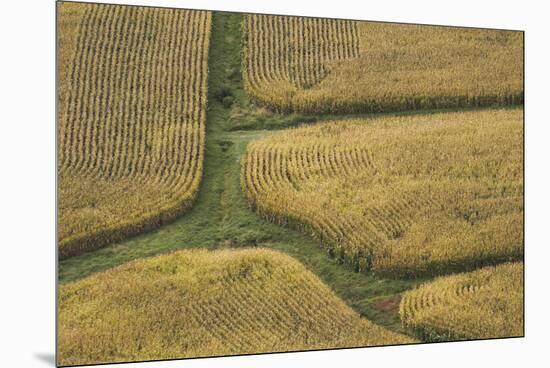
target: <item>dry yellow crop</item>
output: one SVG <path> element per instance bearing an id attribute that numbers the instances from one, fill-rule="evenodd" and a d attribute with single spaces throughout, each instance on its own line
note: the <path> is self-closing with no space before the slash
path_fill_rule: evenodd
<path id="1" fill-rule="evenodd" d="M 396 344 L 414 342 L 411 338 L 388 331 L 362 318 L 342 301 L 312 273 L 290 257 L 274 251 L 259 249 L 238 250 L 188 250 L 130 263 L 61 287 L 59 297 L 59 355 L 61 364 L 66 365 L 138 360 L 159 359 L 328 348 Z"/>
<path id="2" fill-rule="evenodd" d="M 243 75 L 248 93 L 254 100 L 276 111 L 296 111 L 309 113 L 376 112 L 411 109 L 516 104 L 523 102 L 523 34 L 519 32 L 415 25 L 407 25 L 281 16 L 247 15 L 243 26 L 244 34 Z"/>
<path id="3" fill-rule="evenodd" d="M 202 175 L 206 97 L 207 61 L 211 12 L 95 4 L 59 3 L 59 253 L 61 258 L 76 255 L 160 225 L 170 220 L 190 207 L 197 192 Z"/>
<path id="4" fill-rule="evenodd" d="M 400 304 L 400 313 L 404 326 L 420 336 L 424 341 L 443 341 L 465 339 L 476 339 L 523 336 L 523 313 L 523 263 L 507 263 L 502 265 L 486 267 L 476 271 L 443 277 L 439 278 L 405 294 Z"/>
<path id="5" fill-rule="evenodd" d="M 523 256 L 523 132 L 522 109 L 503 109 L 426 115 L 388 116 L 331 122 L 297 128 L 273 134 L 249 144 L 242 166 L 241 181 L 250 203 L 262 216 L 281 224 L 295 226 L 318 237 L 330 253 L 359 270 L 371 270 L 391 276 L 414 276 L 422 274 L 439 274 L 474 269 L 484 265 L 519 259 Z"/>

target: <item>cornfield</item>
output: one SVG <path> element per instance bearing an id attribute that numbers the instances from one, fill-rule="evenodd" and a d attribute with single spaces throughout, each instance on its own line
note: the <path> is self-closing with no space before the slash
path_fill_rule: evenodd
<path id="1" fill-rule="evenodd" d="M 58 234 L 60 259 L 76 256 L 166 224 L 192 207 L 201 184 L 206 188 L 192 214 L 161 232 L 60 263 L 63 283 L 58 290 L 58 365 L 75 365 L 396 344 L 437 341 L 517 336 L 523 335 L 523 163 L 523 108 L 523 82 L 523 34 L 518 32 L 259 15 L 218 15 L 213 20 L 211 12 L 162 8 L 58 2 Z M 286 251 L 304 261 L 353 306 L 356 312 L 305 266 L 286 254 L 261 248 L 243 249 L 243 243 L 263 245 Z M 202 184 L 209 69 L 212 101 L 208 118 L 207 174 Z M 413 285 L 421 285 L 403 293 L 399 313 L 408 337 L 382 327 L 360 316 L 364 315 L 400 331 L 397 309 L 400 292 Z M 314 239 L 267 224 L 247 209 L 240 190 L 244 191 L 249 207 L 268 221 L 297 229 Z M 274 132 L 266 130 L 333 116 L 339 114 L 336 120 Z M 182 250 L 146 259 L 138 258 L 202 243 L 204 249 Z M 311 247 L 317 242 L 344 267 L 340 267 Z M 409 111 L 445 108 L 464 111 L 417 113 Z M 409 110 L 407 114 L 348 115 Z M 242 248 L 205 250 L 213 246 Z M 231 122 L 242 118 L 243 123 L 232 127 Z"/>
<path id="2" fill-rule="evenodd" d="M 94 4 L 60 3 L 59 8 L 60 20 L 59 69 L 59 256 L 63 258 L 79 254 L 160 225 L 180 214 L 191 206 L 197 192 L 202 175 L 207 73 L 207 61 L 211 16 L 210 12 Z"/>
<path id="3" fill-rule="evenodd" d="M 493 30 L 464 29 L 418 25 L 405 25 L 281 16 L 247 15 L 243 24 L 243 75 L 246 88 L 251 98 L 270 109 L 283 112 L 326 113 L 349 113 L 496 105 L 519 104 L 523 103 L 523 38 L 520 32 Z"/>
<path id="4" fill-rule="evenodd" d="M 491 266 L 471 272 L 439 278 L 405 294 L 400 304 L 400 313 L 404 326 L 417 334 L 425 341 L 438 341 L 523 336 L 523 263 L 506 263 L 495 267 Z"/>
<path id="5" fill-rule="evenodd" d="M 362 318 L 342 301 L 314 275 L 289 256 L 263 249 L 244 249 L 240 250 L 188 250 L 129 263 L 119 267 L 61 287 L 59 295 L 59 357 L 62 365 L 238 354 L 358 346 L 398 344 L 412 342 L 411 338 L 388 331 Z"/>
<path id="6" fill-rule="evenodd" d="M 264 217 L 280 224 L 296 227 L 317 237 L 333 256 L 360 271 L 371 270 L 390 277 L 405 277 L 440 274 L 474 269 L 484 265 L 520 259 L 523 254 L 523 175 L 522 149 L 523 135 L 522 108 L 409 116 L 391 116 L 331 122 L 293 129 L 273 134 L 249 144 L 242 166 L 241 181 L 251 207 Z"/>

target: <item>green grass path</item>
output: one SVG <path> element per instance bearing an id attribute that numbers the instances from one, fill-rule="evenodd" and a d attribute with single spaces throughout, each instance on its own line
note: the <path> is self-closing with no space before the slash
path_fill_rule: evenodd
<path id="1" fill-rule="evenodd" d="M 393 280 L 357 273 L 335 261 L 312 238 L 292 229 L 284 228 L 263 220 L 248 208 L 245 197 L 240 187 L 240 159 L 249 141 L 267 134 L 272 130 L 284 128 L 302 122 L 311 122 L 325 117 L 274 114 L 257 107 L 248 101 L 242 83 L 240 70 L 241 14 L 215 12 L 213 18 L 209 73 L 209 105 L 207 114 L 205 158 L 202 184 L 196 202 L 191 210 L 174 222 L 152 232 L 131 238 L 125 241 L 90 253 L 60 261 L 59 266 L 59 279 L 61 283 L 79 279 L 92 273 L 108 269 L 129 261 L 179 249 L 200 247 L 209 249 L 258 246 L 272 248 L 286 253 L 300 261 L 309 269 L 316 274 L 353 308 L 362 315 L 377 323 L 395 331 L 402 332 L 397 311 L 399 294 L 424 280 Z"/>

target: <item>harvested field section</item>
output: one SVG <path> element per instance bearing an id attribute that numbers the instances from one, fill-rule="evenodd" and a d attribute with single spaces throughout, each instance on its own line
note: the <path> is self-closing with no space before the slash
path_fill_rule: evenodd
<path id="1" fill-rule="evenodd" d="M 60 291 L 60 322 L 59 333 L 60 359 L 62 364 L 77 364 L 238 354 L 344 347 L 396 344 L 414 342 L 411 338 L 388 331 L 362 318 L 344 303 L 314 275 L 298 262 L 281 253 L 262 249 L 204 251 L 183 251 L 130 263 L 76 282 L 64 285 Z"/>
<path id="2" fill-rule="evenodd" d="M 521 258 L 523 251 L 523 216 L 522 109 L 514 109 L 408 116 L 385 117 L 329 122 L 273 134 L 249 144 L 242 168 L 241 181 L 251 206 L 261 215 L 280 224 L 294 226 L 317 236 L 331 254 L 358 270 L 371 270 L 392 277 L 442 274 L 477 268 L 481 266 Z"/>
<path id="3" fill-rule="evenodd" d="M 60 23 L 62 38 L 60 43 L 59 120 L 59 249 L 62 258 L 79 254 L 122 239 L 127 236 L 157 227 L 180 214 L 191 206 L 198 189 L 202 174 L 206 99 L 207 61 L 211 16 L 210 12 L 94 4 L 62 3 L 60 7 Z"/>

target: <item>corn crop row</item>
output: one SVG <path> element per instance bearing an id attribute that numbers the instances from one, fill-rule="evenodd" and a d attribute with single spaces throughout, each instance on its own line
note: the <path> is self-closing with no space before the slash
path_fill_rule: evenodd
<path id="1" fill-rule="evenodd" d="M 487 267 L 471 272 L 442 277 L 422 285 L 418 288 L 405 293 L 400 305 L 400 314 L 404 326 L 425 341 L 444 341 L 466 339 L 477 339 L 522 336 L 523 330 L 523 263 L 506 263 L 501 265 Z"/>
<path id="2" fill-rule="evenodd" d="M 247 88 L 251 97 L 277 110 L 290 110 L 289 100 L 279 97 L 286 94 L 294 95 L 299 89 L 309 89 L 316 85 L 324 79 L 328 72 L 328 62 L 332 60 L 342 60 L 357 57 L 359 48 L 357 33 L 357 26 L 355 22 L 326 19 L 291 17 L 278 17 L 263 15 L 251 15 L 244 18 L 243 30 L 244 38 L 244 51 L 243 72 Z"/>
<path id="3" fill-rule="evenodd" d="M 243 24 L 243 40 L 244 48 L 242 65 L 245 86 L 252 99 L 273 110 L 281 112 L 326 113 L 357 113 L 420 109 L 519 104 L 523 103 L 523 35 L 519 32 L 377 23 L 281 16 L 247 15 Z"/>
<path id="4" fill-rule="evenodd" d="M 367 120 L 339 121 L 294 129 L 272 135 L 249 144 L 242 166 L 241 181 L 251 207 L 264 217 L 281 224 L 296 227 L 316 236 L 331 254 L 358 271 L 372 270 L 393 277 L 449 273 L 521 258 L 523 253 L 522 114 L 521 109 L 399 117 L 383 117 Z"/>
<path id="5" fill-rule="evenodd" d="M 280 253 L 261 249 L 211 251 L 199 250 L 179 252 L 129 263 L 115 269 L 63 286 L 60 291 L 59 343 L 61 363 L 66 365 L 122 361 L 177 358 L 327 348 L 392 344 L 412 342 L 411 338 L 388 331 L 362 318 L 342 301 L 314 275 L 293 259 Z"/>
<path id="6" fill-rule="evenodd" d="M 59 143 L 60 206 L 59 221 L 61 258 L 76 255 L 157 226 L 173 218 L 191 206 L 201 180 L 203 154 L 206 99 L 207 61 L 211 16 L 210 12 L 154 8 L 65 3 L 61 7 L 61 19 L 68 13 L 81 13 L 79 24 L 69 24 L 61 33 L 74 35 L 75 46 L 61 43 L 60 54 L 71 61 L 60 75 Z"/>

